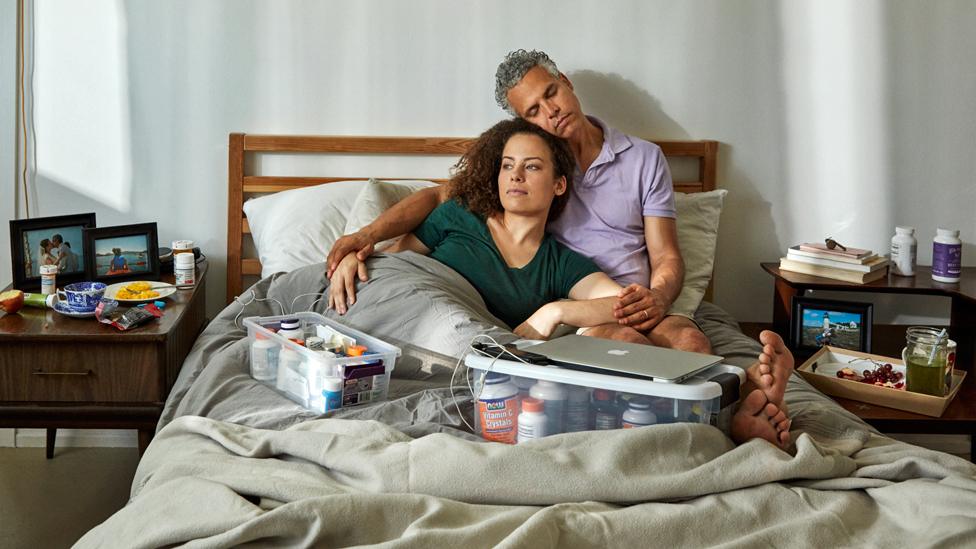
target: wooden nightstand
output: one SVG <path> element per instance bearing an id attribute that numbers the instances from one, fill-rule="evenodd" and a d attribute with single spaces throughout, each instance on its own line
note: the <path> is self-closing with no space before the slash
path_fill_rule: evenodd
<path id="1" fill-rule="evenodd" d="M 933 295 L 951 298 L 949 335 L 958 345 L 955 367 L 969 372 L 959 392 L 940 418 L 935 418 L 861 402 L 834 397 L 839 404 L 879 430 L 888 433 L 935 434 L 965 434 L 971 436 L 971 460 L 976 462 L 976 380 L 973 375 L 976 370 L 976 267 L 964 267 L 960 284 L 946 284 L 932 281 L 930 267 L 918 266 L 914 277 L 903 277 L 892 275 L 867 284 L 856 284 L 782 270 L 774 263 L 761 263 L 762 268 L 775 278 L 773 318 L 773 329 L 788 341 L 792 296 L 803 296 L 807 290 L 825 290 L 851 292 Z M 894 356 L 900 351 L 901 341 L 896 349 L 876 349 L 878 353 Z"/>
<path id="2" fill-rule="evenodd" d="M 0 316 L 0 428 L 47 428 L 47 458 L 53 457 L 56 428 L 137 429 L 140 454 L 144 451 L 152 437 L 166 398 L 193 343 L 205 324 L 206 260 L 197 264 L 198 282 L 193 290 L 182 290 L 167 299 L 163 318 L 126 332 L 90 319 L 68 318 L 52 310 L 26 307 L 16 314 Z M 173 274 L 162 276 L 163 281 L 173 283 Z"/>

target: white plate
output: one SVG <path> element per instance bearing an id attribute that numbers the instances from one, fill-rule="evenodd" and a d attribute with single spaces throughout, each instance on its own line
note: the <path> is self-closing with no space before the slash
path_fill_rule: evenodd
<path id="1" fill-rule="evenodd" d="M 176 289 L 169 284 L 156 281 L 131 281 L 127 282 L 122 282 L 110 285 L 106 289 L 104 295 L 105 298 L 117 300 L 120 304 L 130 304 L 147 303 L 163 299 L 175 293 Z M 115 296 L 121 289 L 136 282 L 147 282 L 155 289 L 163 286 L 165 287 L 155 290 L 160 293 L 157 297 L 145 299 L 121 299 Z"/>

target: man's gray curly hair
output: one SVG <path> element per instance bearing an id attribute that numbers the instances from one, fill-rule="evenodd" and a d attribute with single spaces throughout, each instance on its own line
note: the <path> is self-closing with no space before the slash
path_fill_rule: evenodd
<path id="1" fill-rule="evenodd" d="M 508 101 L 507 94 L 525 75 L 531 69 L 536 66 L 542 67 L 554 77 L 558 77 L 560 73 L 554 61 L 544 52 L 536 50 L 528 51 L 521 49 L 508 53 L 503 61 L 498 67 L 496 73 L 496 83 L 495 96 L 497 104 L 512 116 L 519 116 Z"/>

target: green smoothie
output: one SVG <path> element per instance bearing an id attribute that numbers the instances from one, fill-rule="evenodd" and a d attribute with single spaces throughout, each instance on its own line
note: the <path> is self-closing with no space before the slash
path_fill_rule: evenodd
<path id="1" fill-rule="evenodd" d="M 937 355 L 930 365 L 927 357 L 917 356 L 908 356 L 906 390 L 913 392 L 927 394 L 942 397 L 948 392 L 945 383 L 946 360 L 944 356 Z"/>

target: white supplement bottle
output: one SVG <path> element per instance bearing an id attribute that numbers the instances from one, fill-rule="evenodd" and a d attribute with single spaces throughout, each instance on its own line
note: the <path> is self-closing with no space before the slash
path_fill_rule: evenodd
<path id="1" fill-rule="evenodd" d="M 959 283 L 961 275 L 961 241 L 958 237 L 960 231 L 941 228 L 937 228 L 937 236 L 933 240 L 932 273 L 933 280 L 945 283 Z"/>
<path id="2" fill-rule="evenodd" d="M 565 432 L 576 432 L 588 430 L 589 426 L 590 398 L 590 392 L 586 387 L 571 385 L 568 388 L 568 395 L 566 409 L 566 417 Z"/>
<path id="3" fill-rule="evenodd" d="M 254 379 L 266 382 L 275 382 L 277 375 L 278 357 L 279 345 L 262 334 L 256 334 L 256 338 L 251 347 L 251 374 Z"/>
<path id="4" fill-rule="evenodd" d="M 482 437 L 487 440 L 512 444 L 516 443 L 518 414 L 518 387 L 511 381 L 510 376 L 489 371 L 485 376 L 483 385 L 476 393 L 477 399 L 477 418 Z"/>
<path id="5" fill-rule="evenodd" d="M 286 319 L 281 321 L 278 335 L 302 345 L 304 345 L 304 333 L 301 327 L 301 323 L 299 319 Z"/>
<path id="6" fill-rule="evenodd" d="M 281 391 L 292 394 L 299 398 L 307 399 L 308 382 L 301 372 L 302 356 L 296 351 L 287 347 L 283 347 L 280 351 L 278 357 L 278 363 L 276 379 L 276 388 Z"/>
<path id="7" fill-rule="evenodd" d="M 176 285 L 191 285 L 195 284 L 195 261 L 193 253 L 181 253 L 174 256 L 174 276 Z"/>
<path id="8" fill-rule="evenodd" d="M 650 401 L 642 396 L 629 401 L 628 409 L 622 414 L 622 428 L 635 428 L 655 424 L 657 421 L 657 417 L 650 409 Z"/>
<path id="9" fill-rule="evenodd" d="M 547 420 L 544 410 L 544 402 L 538 399 L 528 397 L 522 400 L 521 405 L 522 410 L 518 417 L 518 443 L 533 439 L 541 438 L 547 435 L 546 428 Z"/>
<path id="10" fill-rule="evenodd" d="M 891 250 L 890 257 L 892 274 L 903 276 L 914 276 L 914 270 L 916 262 L 917 252 L 917 242 L 914 235 L 915 231 L 915 227 L 899 226 L 895 230 L 895 234 L 891 240 Z"/>
<path id="11" fill-rule="evenodd" d="M 544 380 L 539 380 L 530 390 L 530 397 L 544 401 L 544 408 L 547 419 L 546 435 L 552 435 L 561 433 L 565 431 L 565 423 L 566 407 L 568 396 L 568 392 L 562 384 Z"/>

